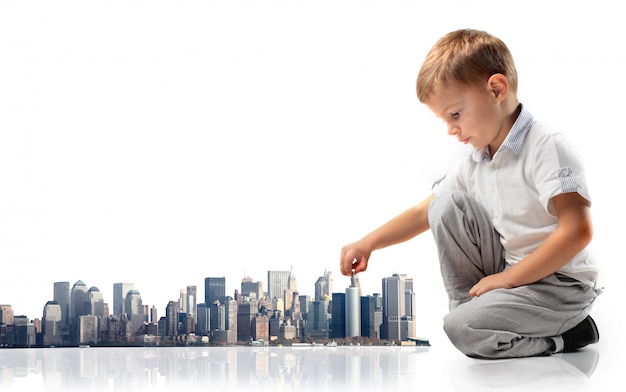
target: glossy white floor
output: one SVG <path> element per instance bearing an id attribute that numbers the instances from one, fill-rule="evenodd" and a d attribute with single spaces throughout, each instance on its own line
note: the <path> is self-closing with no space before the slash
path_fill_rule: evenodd
<path id="1" fill-rule="evenodd" d="M 495 391 L 544 390 L 554 391 L 603 390 L 618 390 L 617 374 L 607 377 L 615 368 L 602 354 L 602 349 L 594 348 L 571 354 L 548 357 L 498 361 L 484 361 L 468 359 L 446 348 L 370 347 L 314 348 L 260 348 L 107 349 L 4 350 L 1 354 L 0 388 L 29 391 L 41 390 L 100 391 L 183 390 L 202 390 L 218 388 L 222 390 L 350 390 L 388 390 L 392 388 L 419 387 L 423 390 Z"/>
<path id="2" fill-rule="evenodd" d="M 32 391 L 42 390 L 85 391 L 200 390 L 363 390 L 391 390 L 395 388 L 429 391 L 600 391 L 623 390 L 623 373 L 622 343 L 619 339 L 620 326 L 596 311 L 596 319 L 601 327 L 601 342 L 575 353 L 547 357 L 492 361 L 470 359 L 456 351 L 442 333 L 431 337 L 431 347 L 346 347 L 264 348 L 118 348 L 103 349 L 93 348 L 0 350 L 0 389 Z"/>

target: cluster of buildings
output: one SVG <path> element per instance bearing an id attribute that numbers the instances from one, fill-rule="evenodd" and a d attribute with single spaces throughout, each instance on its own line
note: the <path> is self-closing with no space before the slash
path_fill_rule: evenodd
<path id="1" fill-rule="evenodd" d="M 382 294 L 363 295 L 356 275 L 352 276 L 351 285 L 341 292 L 333 292 L 333 276 L 328 270 L 315 282 L 315 296 L 300 295 L 293 271 L 267 271 L 267 291 L 264 291 L 262 282 L 247 277 L 242 280 L 240 290 L 235 290 L 233 297 L 227 294 L 225 277 L 206 277 L 204 283 L 204 302 L 198 303 L 197 286 L 188 286 L 180 291 L 178 301 L 169 301 L 165 308 L 165 316 L 158 317 L 157 308 L 142 304 L 141 293 L 130 283 L 114 283 L 112 307 L 105 303 L 101 292 L 96 286 L 89 288 L 80 280 L 70 286 L 70 282 L 54 282 L 54 299 L 44 305 L 42 319 L 29 320 L 27 316 L 15 316 L 10 305 L 0 305 L 0 347 L 38 347 L 92 345 L 159 345 L 204 344 L 226 345 L 237 344 L 267 344 L 272 341 L 303 342 L 358 337 L 396 341 L 405 341 L 415 337 L 416 304 L 412 278 L 399 273 L 382 279 Z"/>

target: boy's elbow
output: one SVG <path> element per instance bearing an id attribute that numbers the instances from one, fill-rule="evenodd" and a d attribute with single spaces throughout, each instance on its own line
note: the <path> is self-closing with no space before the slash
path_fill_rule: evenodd
<path id="1" fill-rule="evenodd" d="M 554 202 L 560 227 L 567 233 L 568 241 L 572 245 L 581 250 L 589 244 L 593 237 L 593 228 L 589 202 L 576 193 L 569 193 L 555 197 Z"/>
<path id="2" fill-rule="evenodd" d="M 583 247 L 589 245 L 592 240 L 593 236 L 593 226 L 590 220 L 588 220 L 585 224 L 581 225 L 580 232 L 580 240 Z"/>
<path id="3" fill-rule="evenodd" d="M 572 238 L 575 245 L 579 250 L 581 250 L 591 243 L 593 236 L 593 226 L 590 218 L 582 219 L 573 227 L 572 234 Z"/>

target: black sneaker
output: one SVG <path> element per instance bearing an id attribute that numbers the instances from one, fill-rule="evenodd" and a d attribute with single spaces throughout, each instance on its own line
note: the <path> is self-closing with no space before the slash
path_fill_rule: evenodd
<path id="1" fill-rule="evenodd" d="M 573 352 L 580 348 L 587 346 L 587 345 L 597 343 L 599 340 L 599 331 L 593 319 L 588 315 L 583 321 L 571 329 L 562 334 L 562 337 L 564 341 L 564 348 L 563 352 Z"/>

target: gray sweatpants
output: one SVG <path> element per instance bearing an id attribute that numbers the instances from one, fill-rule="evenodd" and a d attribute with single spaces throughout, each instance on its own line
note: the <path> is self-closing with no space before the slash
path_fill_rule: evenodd
<path id="1" fill-rule="evenodd" d="M 496 289 L 471 299 L 468 293 L 471 287 L 483 277 L 503 271 L 507 267 L 499 235 L 494 229 L 490 218 L 481 204 L 467 194 L 457 192 L 436 196 L 429 208 L 429 223 L 437 245 L 443 282 L 449 298 L 450 312 L 444 318 L 444 329 L 453 344 L 467 356 L 483 358 L 506 358 L 545 355 L 561 351 L 563 347 L 562 333 L 574 327 L 586 317 L 597 294 L 594 288 L 559 273 L 553 274 L 535 283 L 510 289 Z"/>

